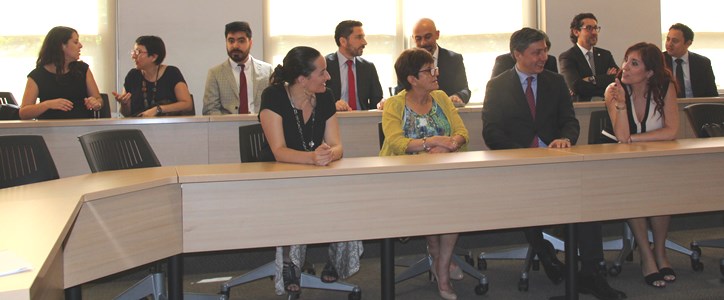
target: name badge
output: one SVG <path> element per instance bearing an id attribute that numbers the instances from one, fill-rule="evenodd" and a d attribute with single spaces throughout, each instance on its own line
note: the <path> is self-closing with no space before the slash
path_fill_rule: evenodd
<path id="1" fill-rule="evenodd" d="M 418 118 L 418 126 L 426 126 L 428 125 L 427 120 L 426 118 L 422 117 L 420 118 Z"/>

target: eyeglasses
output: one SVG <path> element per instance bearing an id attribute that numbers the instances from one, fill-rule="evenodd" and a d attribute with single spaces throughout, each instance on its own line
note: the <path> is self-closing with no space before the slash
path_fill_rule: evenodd
<path id="1" fill-rule="evenodd" d="M 594 26 L 588 25 L 587 26 L 583 26 L 579 28 L 582 30 L 584 30 L 584 29 L 590 32 L 594 32 L 593 31 L 597 32 L 597 33 L 601 31 L 602 27 L 598 26 Z"/>
<path id="2" fill-rule="evenodd" d="M 149 53 L 147 51 L 143 51 L 136 49 L 132 50 L 131 49 L 130 53 L 133 57 L 134 55 L 136 56 L 140 55 L 142 53 L 147 53 L 145 54 Z"/>
<path id="3" fill-rule="evenodd" d="M 431 67 L 433 68 L 428 68 L 419 70 L 418 73 L 429 72 L 431 76 L 434 76 L 438 74 L 439 70 L 439 68 L 437 67 Z"/>

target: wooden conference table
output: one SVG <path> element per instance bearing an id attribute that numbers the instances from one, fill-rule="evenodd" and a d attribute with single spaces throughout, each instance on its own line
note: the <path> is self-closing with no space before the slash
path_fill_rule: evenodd
<path id="1" fill-rule="evenodd" d="M 414 156 L 345 158 L 326 167 L 273 163 L 190 165 L 94 173 L 0 190 L 0 249 L 11 251 L 29 263 L 33 270 L 0 278 L 0 299 L 62 299 L 64 289 L 181 253 L 264 247 L 279 245 L 374 239 L 616 219 L 654 215 L 691 213 L 724 210 L 724 187 L 720 174 L 724 159 L 724 137 L 650 143 L 579 146 L 569 149 L 525 149 Z M 437 225 L 429 219 L 448 220 Z"/>

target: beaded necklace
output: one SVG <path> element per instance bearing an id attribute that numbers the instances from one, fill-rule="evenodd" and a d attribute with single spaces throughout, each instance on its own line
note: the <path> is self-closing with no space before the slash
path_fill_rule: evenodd
<path id="1" fill-rule="evenodd" d="M 303 121 L 300 119 L 299 114 L 300 116 L 299 110 L 295 106 L 292 100 L 292 98 L 288 87 L 285 87 L 294 115 L 299 135 L 301 139 L 303 148 L 307 152 L 314 151 L 315 142 L 314 144 L 315 114 L 315 109 L 312 105 L 312 111 L 310 119 L 312 127 L 311 130 L 311 136 L 309 141 L 307 142 L 305 138 L 303 133 L 302 126 Z"/>

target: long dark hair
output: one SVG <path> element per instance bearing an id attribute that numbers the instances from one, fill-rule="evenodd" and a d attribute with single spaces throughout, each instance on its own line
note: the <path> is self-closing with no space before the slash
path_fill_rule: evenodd
<path id="1" fill-rule="evenodd" d="M 41 47 L 36 63 L 36 67 L 42 67 L 49 64 L 55 65 L 56 71 L 56 75 L 61 75 L 64 69 L 65 63 L 65 54 L 63 49 L 63 45 L 67 44 L 72 37 L 73 32 L 74 33 L 78 34 L 76 30 L 72 28 L 64 26 L 58 26 L 51 29 L 46 36 Z M 78 66 L 75 62 L 71 62 L 68 67 L 70 71 L 76 71 L 80 72 Z"/>
<path id="2" fill-rule="evenodd" d="M 286 55 L 283 60 L 283 65 L 277 65 L 270 78 L 270 83 L 273 85 L 281 85 L 285 83 L 292 85 L 298 76 L 308 76 L 316 69 L 315 62 L 321 55 L 319 51 L 313 48 L 305 46 L 298 46 L 291 49 Z"/>
<path id="3" fill-rule="evenodd" d="M 630 47 L 626 50 L 624 60 L 627 61 L 629 56 L 632 52 L 638 52 L 647 71 L 652 71 L 652 76 L 646 81 L 648 93 L 652 95 L 656 106 L 655 110 L 662 116 L 664 115 L 664 99 L 669 85 L 673 84 L 677 89 L 674 79 L 670 70 L 665 67 L 665 59 L 660 49 L 654 44 L 644 42 L 640 42 Z M 620 80 L 623 70 L 619 70 L 617 76 Z"/>

